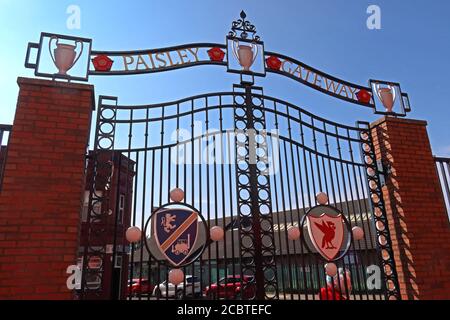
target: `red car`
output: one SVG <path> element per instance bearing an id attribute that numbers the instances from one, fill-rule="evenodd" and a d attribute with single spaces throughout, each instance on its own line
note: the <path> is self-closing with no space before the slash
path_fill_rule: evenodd
<path id="1" fill-rule="evenodd" d="M 214 283 L 209 286 L 205 287 L 205 294 L 207 298 L 214 299 L 218 299 L 222 298 L 229 299 L 248 299 L 252 298 L 255 294 L 255 285 L 253 276 L 243 276 L 242 281 L 240 275 L 232 275 L 220 279 L 218 283 Z"/>
<path id="2" fill-rule="evenodd" d="M 146 279 L 133 279 L 130 286 L 130 282 L 128 285 L 128 290 L 127 295 L 131 294 L 132 296 L 136 296 L 144 294 L 150 294 L 153 292 L 154 286 L 150 284 L 148 280 Z"/>

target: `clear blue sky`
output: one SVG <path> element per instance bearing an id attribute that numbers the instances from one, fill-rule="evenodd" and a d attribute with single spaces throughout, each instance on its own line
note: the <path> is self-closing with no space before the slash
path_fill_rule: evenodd
<path id="1" fill-rule="evenodd" d="M 262 1 L 258 0 L 206 1 L 86 1 L 0 0 L 0 97 L 0 123 L 13 123 L 18 89 L 15 79 L 19 76 L 33 76 L 32 70 L 23 68 L 27 42 L 38 42 L 41 31 L 89 37 L 93 39 L 93 48 L 97 50 L 117 50 L 154 48 L 194 42 L 213 42 L 224 43 L 232 21 L 237 19 L 242 8 L 246 11 L 249 19 L 255 24 L 267 50 L 283 53 L 336 76 L 355 83 L 366 84 L 369 78 L 397 81 L 401 83 L 403 90 L 409 93 L 413 110 L 408 117 L 429 120 L 429 132 L 435 154 L 450 156 L 450 108 L 447 76 L 450 72 L 450 2 L 446 0 L 388 0 L 358 0 Z M 237 75 L 227 74 L 224 67 L 206 66 L 156 74 L 122 77 L 91 77 L 90 82 L 95 85 L 96 94 L 117 95 L 122 104 L 138 104 L 171 100 L 191 95 L 213 91 L 231 90 L 232 84 L 238 80 Z M 266 94 L 292 102 L 320 116 L 351 124 L 358 120 L 372 121 L 377 118 L 370 110 L 332 98 L 278 75 L 271 74 L 257 82 L 264 86 Z M 370 30 L 366 28 L 367 8 L 371 4 L 380 5 L 382 15 L 382 30 Z M 68 30 L 66 26 L 66 9 L 71 3 L 81 7 L 81 30 Z"/>

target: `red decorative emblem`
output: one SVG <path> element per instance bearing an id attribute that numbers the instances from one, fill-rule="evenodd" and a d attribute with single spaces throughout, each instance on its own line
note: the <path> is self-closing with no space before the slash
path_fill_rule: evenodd
<path id="1" fill-rule="evenodd" d="M 271 56 L 266 59 L 266 64 L 269 69 L 275 70 L 279 70 L 282 64 L 281 60 L 278 58 L 274 56 Z"/>
<path id="2" fill-rule="evenodd" d="M 356 95 L 359 102 L 364 103 L 369 103 L 371 99 L 371 95 L 367 90 L 363 89 L 361 89 Z"/>
<path id="3" fill-rule="evenodd" d="M 113 63 L 113 59 L 112 61 L 107 55 L 99 55 L 92 59 L 92 60 L 94 67 L 96 71 L 110 71 Z"/>
<path id="4" fill-rule="evenodd" d="M 324 213 L 318 217 L 316 216 L 307 216 L 307 220 L 308 232 L 312 243 L 318 252 L 328 261 L 332 261 L 338 254 L 342 246 L 344 239 L 344 223 L 342 215 L 332 216 Z"/>
<path id="5" fill-rule="evenodd" d="M 222 50 L 218 47 L 213 47 L 207 51 L 209 56 L 212 62 L 213 61 L 219 61 L 219 62 L 223 61 L 225 54 L 223 50 Z"/>

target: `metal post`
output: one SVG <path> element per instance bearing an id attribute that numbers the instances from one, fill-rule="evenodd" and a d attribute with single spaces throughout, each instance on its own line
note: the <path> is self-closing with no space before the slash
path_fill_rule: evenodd
<path id="1" fill-rule="evenodd" d="M 257 161 L 256 152 L 255 130 L 253 114 L 253 105 L 252 100 L 251 87 L 249 84 L 245 84 L 245 102 L 247 122 L 248 153 L 249 167 L 250 194 L 251 206 L 252 227 L 254 238 L 254 252 L 256 291 L 256 299 L 263 300 L 265 296 L 263 260 L 262 251 L 262 238 L 260 222 L 260 211 L 259 207 L 258 184 Z"/>
<path id="2" fill-rule="evenodd" d="M 238 139 L 236 145 L 237 169 L 237 193 L 240 224 L 239 229 L 241 257 L 241 276 L 254 275 L 254 281 L 253 285 L 255 290 L 254 299 L 261 300 L 269 298 L 266 293 L 268 287 L 275 289 L 275 297 L 278 297 L 276 280 L 275 249 L 273 245 L 274 236 L 272 228 L 263 229 L 273 225 L 270 189 L 267 184 L 266 190 L 269 195 L 267 199 L 262 199 L 260 195 L 261 186 L 258 177 L 267 175 L 267 157 L 268 149 L 264 134 L 265 124 L 262 95 L 256 99 L 261 100 L 261 105 L 255 105 L 254 100 L 256 96 L 251 91 L 263 89 L 254 86 L 249 82 L 241 81 L 241 85 L 235 85 L 240 91 L 235 97 L 235 124 L 238 134 L 245 134 L 245 141 Z M 260 211 L 263 205 L 267 207 L 269 211 L 264 214 Z M 264 164 L 264 168 L 258 167 L 258 163 Z M 262 155 L 258 153 L 258 149 L 263 149 Z M 259 116 L 255 116 L 255 110 L 259 111 Z M 246 280 L 244 286 L 250 287 Z M 242 194 L 248 191 L 248 197 Z M 242 182 L 243 175 L 247 182 Z M 241 149 L 245 148 L 244 154 Z"/>

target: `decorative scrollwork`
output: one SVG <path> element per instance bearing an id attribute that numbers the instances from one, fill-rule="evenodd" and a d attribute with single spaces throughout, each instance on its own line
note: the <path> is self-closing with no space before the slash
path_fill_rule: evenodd
<path id="1" fill-rule="evenodd" d="M 81 299 L 88 299 L 102 294 L 104 280 L 105 264 L 107 257 L 107 250 L 104 236 L 107 231 L 108 218 L 112 212 L 113 208 L 111 202 L 111 190 L 112 180 L 114 173 L 114 165 L 113 156 L 114 144 L 117 98 L 100 96 L 97 120 L 97 131 L 95 140 L 94 151 L 91 158 L 92 166 L 92 179 L 90 187 L 89 197 L 88 212 L 84 227 L 87 237 L 86 242 L 82 244 L 83 249 L 81 289 L 80 296 Z M 91 262 L 94 260 L 101 261 L 100 265 Z M 113 101 L 112 105 L 104 103 L 104 101 Z"/>
<path id="2" fill-rule="evenodd" d="M 256 27 L 247 20 L 245 20 L 247 14 L 243 11 L 241 11 L 240 16 L 242 18 L 232 22 L 232 25 L 231 30 L 229 33 L 229 37 L 230 37 L 234 38 L 239 37 L 243 39 L 248 39 L 250 33 L 252 40 L 256 41 L 260 41 L 260 37 L 256 35 Z"/>
<path id="3" fill-rule="evenodd" d="M 377 166 L 375 150 L 370 133 L 370 129 L 367 123 L 360 122 L 359 127 L 361 128 L 360 135 L 363 160 L 366 167 L 366 174 L 368 181 L 368 188 L 371 202 L 373 209 L 373 219 L 375 226 L 380 263 L 382 264 L 385 281 L 385 292 L 387 300 L 397 300 L 401 299 L 398 279 L 395 263 L 394 256 L 385 205 L 384 201 L 380 176 L 382 173 Z"/>
<path id="4" fill-rule="evenodd" d="M 263 99 L 254 96 L 253 91 L 263 89 L 246 85 L 244 86 L 234 86 L 235 91 L 234 100 L 234 113 L 236 136 L 237 189 L 238 205 L 238 211 L 241 260 L 241 269 L 242 275 L 253 276 L 256 281 L 255 295 L 249 299 L 278 299 L 277 271 L 275 259 L 274 236 L 270 186 L 268 177 L 269 169 L 268 148 L 266 139 L 265 122 Z"/>

